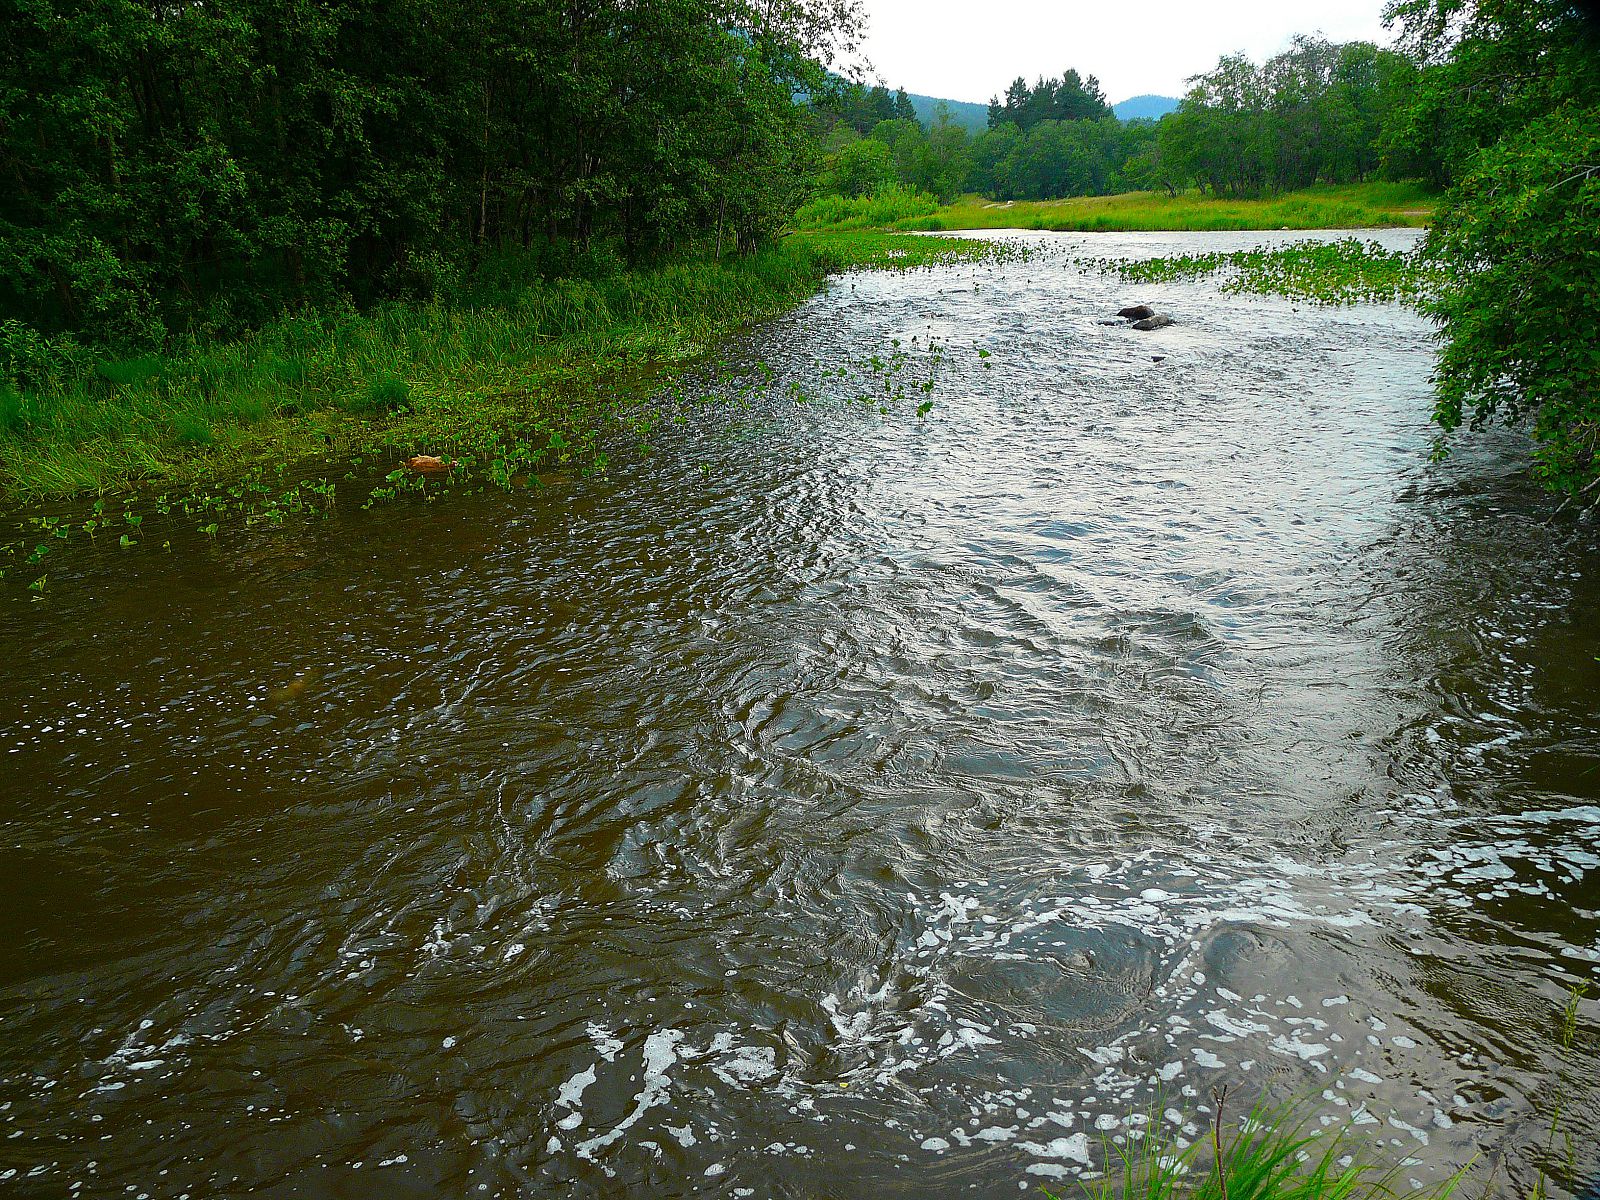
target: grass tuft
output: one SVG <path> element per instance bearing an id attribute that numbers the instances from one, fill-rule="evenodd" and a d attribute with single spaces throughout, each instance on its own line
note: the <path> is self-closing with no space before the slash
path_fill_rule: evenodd
<path id="1" fill-rule="evenodd" d="M 101 378 L 112 385 L 126 387 L 145 383 L 159 376 L 163 366 L 162 357 L 155 355 L 146 355 L 137 357 L 99 363 L 96 370 Z"/>
<path id="2" fill-rule="evenodd" d="M 352 413 L 380 413 L 398 411 L 409 407 L 410 387 L 405 381 L 393 373 L 385 371 L 374 376 L 367 384 L 364 390 L 348 397 L 345 408 Z"/>
<path id="3" fill-rule="evenodd" d="M 1259 1101 L 1235 1130 L 1225 1131 L 1221 1114 L 1225 1094 L 1218 1098 L 1218 1115 L 1208 1138 L 1185 1145 L 1164 1128 L 1160 1112 L 1146 1113 L 1143 1137 L 1129 1138 L 1123 1146 L 1104 1140 L 1107 1177 L 1079 1184 L 1084 1200 L 1397 1200 L 1448 1200 L 1461 1182 L 1464 1171 L 1431 1188 L 1406 1187 L 1400 1177 L 1401 1165 L 1382 1166 L 1347 1128 L 1335 1133 L 1308 1129 L 1307 1111 L 1294 1105 L 1274 1106 Z"/>

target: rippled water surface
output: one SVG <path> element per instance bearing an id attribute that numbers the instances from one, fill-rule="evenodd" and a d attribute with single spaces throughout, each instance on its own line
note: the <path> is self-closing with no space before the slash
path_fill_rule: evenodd
<path id="1" fill-rule="evenodd" d="M 1001 1196 L 1077 1175 L 1144 1109 L 1195 1138 L 1215 1084 L 1315 1102 L 1313 1121 L 1350 1118 L 1413 1179 L 1437 1179 L 1472 1157 L 1492 1191 L 1526 1189 L 1559 1091 L 1582 1173 L 1600 1171 L 1600 1055 L 1591 1000 L 1569 1053 L 1555 1037 L 1563 997 L 1600 962 L 1600 555 L 1596 530 L 1522 481 L 1516 438 L 1469 440 L 1449 464 L 1429 465 L 1428 326 L 1400 308 L 1315 309 L 1221 294 L 1212 281 L 1144 291 L 1071 268 L 1069 257 L 1238 248 L 1263 234 L 1058 237 L 1029 262 L 853 277 L 730 350 L 778 369 L 772 396 L 668 428 L 651 457 L 538 492 L 342 514 L 309 530 L 174 536 L 172 553 L 88 554 L 42 604 L 5 604 L 3 909 L 8 933 L 0 969 L 0 1189 L 27 1196 Z M 781 399 L 786 384 L 850 390 L 822 372 L 901 343 L 921 371 L 929 336 L 946 347 L 930 413 Z M 1144 336 L 1096 321 L 1142 298 L 1173 311 L 1180 326 Z"/>

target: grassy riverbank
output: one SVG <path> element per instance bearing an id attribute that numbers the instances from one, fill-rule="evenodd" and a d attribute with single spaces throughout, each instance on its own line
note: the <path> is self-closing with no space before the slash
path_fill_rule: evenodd
<path id="1" fill-rule="evenodd" d="M 1164 193 L 1146 192 L 1048 201 L 995 202 L 969 195 L 941 208 L 902 194 L 847 201 L 833 196 L 803 208 L 796 219 L 812 228 L 883 228 L 901 230 L 943 231 L 1008 228 L 1053 231 L 1207 231 L 1281 229 L 1344 229 L 1426 225 L 1432 217 L 1434 196 L 1412 183 L 1367 183 L 1335 186 L 1325 185 L 1259 199 L 1219 199 L 1189 191 L 1172 198 Z"/>
<path id="2" fill-rule="evenodd" d="M 170 488 L 214 483 L 269 464 L 296 463 L 387 447 L 467 460 L 499 480 L 553 461 L 592 460 L 608 418 L 626 412 L 641 396 L 743 324 L 777 314 L 816 292 L 829 272 L 849 267 L 904 269 L 998 252 L 971 240 L 871 235 L 796 237 L 756 255 L 558 279 L 516 278 L 514 267 L 455 301 L 286 317 L 238 340 L 195 340 L 171 353 L 116 356 L 67 340 L 45 341 L 15 323 L 0 328 L 0 477 L 11 500 L 101 492 L 148 480 Z"/>

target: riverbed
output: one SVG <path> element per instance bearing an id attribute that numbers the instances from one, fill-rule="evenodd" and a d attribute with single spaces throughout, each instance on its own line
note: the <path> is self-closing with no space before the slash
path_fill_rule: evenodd
<path id="1" fill-rule="evenodd" d="M 1529 484 L 1519 435 L 1468 435 L 1447 462 L 1430 462 L 1431 325 L 1398 305 L 1328 308 L 1221 293 L 1215 280 L 1134 288 L 1073 260 L 1234 249 L 1307 234 L 995 235 L 1038 247 L 1026 260 L 841 277 L 811 303 L 729 345 L 694 385 L 708 391 L 774 375 L 747 403 L 695 409 L 601 477 L 560 479 L 527 494 L 443 497 L 275 529 L 172 536 L 169 552 L 82 551 L 42 601 L 0 607 L 10 678 L 0 698 L 4 788 L 0 1190 L 22 1196 L 1008 1196 L 1100 1170 L 1103 1146 L 1157 1124 L 1192 1142 L 1226 1083 L 1235 1121 L 1257 1096 L 1301 1102 L 1309 1128 L 1341 1128 L 1424 1184 L 1469 1163 L 1491 1194 L 1527 1193 L 1558 1098 L 1583 1177 L 1600 1173 L 1600 1045 L 1593 997 L 1567 1049 L 1557 1026 L 1570 987 L 1596 981 L 1600 932 L 1600 528 Z M 1099 323 L 1130 301 L 1152 301 L 1179 324 L 1147 335 Z"/>

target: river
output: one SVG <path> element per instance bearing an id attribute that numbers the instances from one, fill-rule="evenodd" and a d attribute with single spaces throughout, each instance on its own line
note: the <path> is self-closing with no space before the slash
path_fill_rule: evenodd
<path id="1" fill-rule="evenodd" d="M 526 495 L 457 496 L 271 530 L 173 534 L 171 552 L 81 552 L 42 603 L 5 603 L 3 904 L 10 948 L 0 961 L 0 1192 L 33 1197 L 1010 1196 L 1043 1183 L 1061 1191 L 1146 1118 L 1201 1138 L 1216 1084 L 1231 1084 L 1235 1120 L 1257 1095 L 1305 1101 L 1312 1129 L 1339 1122 L 1425 1184 L 1469 1161 L 1490 1194 L 1526 1193 L 1558 1098 L 1583 1177 L 1600 1171 L 1600 1046 L 1590 997 L 1571 1050 L 1557 1036 L 1568 988 L 1595 980 L 1600 956 L 1600 531 L 1526 482 L 1518 436 L 1472 435 L 1446 463 L 1430 463 L 1429 325 L 1394 305 L 1328 309 L 1222 294 L 1214 281 L 1132 288 L 1070 259 L 1239 248 L 1291 234 L 1006 235 L 1043 247 L 1029 260 L 855 276 L 727 349 L 734 371 L 776 370 L 767 395 L 663 428 L 651 454 Z M 944 351 L 927 415 L 844 403 L 858 379 L 828 373 L 898 343 L 918 379 L 932 338 Z M 1149 335 L 1097 323 L 1124 303 L 1150 299 L 1180 323 Z"/>

